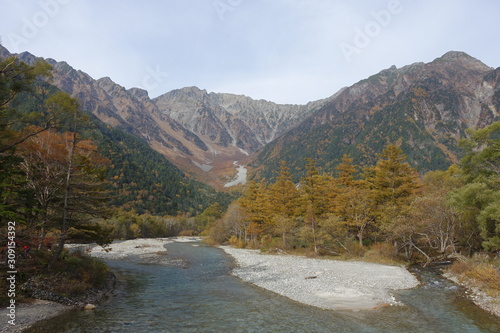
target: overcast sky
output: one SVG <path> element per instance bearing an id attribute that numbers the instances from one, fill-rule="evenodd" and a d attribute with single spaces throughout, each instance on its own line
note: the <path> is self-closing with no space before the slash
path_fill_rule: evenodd
<path id="1" fill-rule="evenodd" d="M 392 65 L 400 67 L 416 62 L 429 62 L 451 50 L 463 51 L 492 67 L 500 67 L 500 30 L 497 25 L 500 14 L 500 1 L 494 0 L 344 0 L 141 0 L 35 0 L 2 0 L 0 15 L 0 36 L 3 46 L 15 53 L 27 51 L 36 55 L 66 62 L 96 79 L 106 76 L 126 88 L 137 87 L 146 88 L 151 98 L 185 86 L 196 86 L 207 91 L 242 94 L 279 103 L 303 104 L 330 96 L 345 86 L 349 86 Z"/>

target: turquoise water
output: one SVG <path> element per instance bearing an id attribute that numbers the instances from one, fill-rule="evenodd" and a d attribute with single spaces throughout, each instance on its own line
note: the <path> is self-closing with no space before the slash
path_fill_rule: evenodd
<path id="1" fill-rule="evenodd" d="M 72 310 L 58 317 L 41 323 L 27 332 L 324 332 L 500 332 L 499 321 L 460 296 L 461 292 L 459 288 L 432 270 L 421 270 L 417 272 L 424 283 L 420 288 L 399 292 L 396 297 L 406 305 L 367 311 L 328 311 L 304 305 L 246 283 L 230 275 L 233 262 L 222 250 L 193 243 L 175 243 L 167 245 L 169 256 L 187 260 L 189 264 L 186 268 L 119 261 L 108 261 L 118 277 L 117 288 L 113 297 L 93 311 Z"/>

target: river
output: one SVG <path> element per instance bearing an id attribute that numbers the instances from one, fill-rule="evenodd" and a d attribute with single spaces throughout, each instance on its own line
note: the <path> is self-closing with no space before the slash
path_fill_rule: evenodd
<path id="1" fill-rule="evenodd" d="M 330 311 L 304 305 L 246 283 L 230 275 L 234 263 L 223 250 L 196 243 L 172 243 L 166 245 L 170 257 L 187 261 L 188 265 L 183 267 L 122 261 L 107 261 L 117 276 L 117 286 L 113 297 L 93 311 L 72 310 L 57 317 L 37 324 L 26 332 L 210 332 L 385 332 L 455 332 L 500 332 L 500 323 L 497 318 L 483 311 L 461 296 L 464 292 L 451 282 L 441 277 L 435 269 L 418 269 L 414 272 L 423 282 L 421 287 L 397 292 L 397 298 L 406 305 L 366 311 Z"/>

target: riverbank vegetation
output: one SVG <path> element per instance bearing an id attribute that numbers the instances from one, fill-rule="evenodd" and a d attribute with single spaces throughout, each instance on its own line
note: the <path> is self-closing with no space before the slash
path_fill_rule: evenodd
<path id="1" fill-rule="evenodd" d="M 0 290 L 7 290 L 7 271 L 16 271 L 16 300 L 29 295 L 27 283 L 45 287 L 47 292 L 58 291 L 77 298 L 82 291 L 102 287 L 102 277 L 108 274 L 106 266 L 82 254 L 70 254 L 64 249 L 67 242 L 108 244 L 114 239 L 167 236 L 176 235 L 183 230 L 187 233 L 197 233 L 204 228 L 203 214 L 196 221 L 192 219 L 216 202 L 226 203 L 230 196 L 188 179 L 160 154 L 153 151 L 142 141 L 125 132 L 107 127 L 80 106 L 78 101 L 50 84 L 52 67 L 41 59 L 29 65 L 15 57 L 0 59 L 0 227 L 3 240 L 0 249 L 1 268 Z M 1 292 L 0 303 L 8 302 L 7 292 Z"/>
<path id="2" fill-rule="evenodd" d="M 160 155 L 147 149 L 147 144 L 124 132 L 105 126 L 80 108 L 76 100 L 47 83 L 51 68 L 43 60 L 29 66 L 15 58 L 0 60 L 0 214 L 2 235 L 8 235 L 10 221 L 15 235 L 2 244 L 1 255 L 4 260 L 12 252 L 18 260 L 20 284 L 28 281 L 27 277 L 35 275 L 59 283 L 62 287 L 72 284 L 75 290 L 99 286 L 106 271 L 102 264 L 87 262 L 83 255 L 67 253 L 64 248 L 67 242 L 94 242 L 105 245 L 115 239 L 185 235 L 205 235 L 214 243 L 228 243 L 240 247 L 347 258 L 362 258 L 369 261 L 419 263 L 460 259 L 453 269 L 466 277 L 481 275 L 473 267 L 498 279 L 498 260 L 484 266 L 476 261 L 468 262 L 464 259 L 482 251 L 495 257 L 500 250 L 500 121 L 482 129 L 469 131 L 469 137 L 459 143 L 465 154 L 460 163 L 446 170 L 429 172 L 422 176 L 406 162 L 406 157 L 396 144 L 387 144 L 375 165 L 364 167 L 353 164 L 353 159 L 346 154 L 333 174 L 322 172 L 313 159 L 307 159 L 305 176 L 296 184 L 284 161 L 272 182 L 265 179 L 250 181 L 239 198 L 230 203 L 231 197 L 195 183 L 185 177 Z M 6 284 L 5 269 L 1 273 L 2 288 Z M 78 284 L 74 274 L 84 268 Z"/>
<path id="3" fill-rule="evenodd" d="M 309 251 L 316 255 L 324 254 L 337 256 L 360 257 L 366 256 L 375 260 L 403 260 L 410 263 L 417 262 L 427 264 L 431 262 L 472 255 L 478 252 L 499 253 L 500 243 L 500 121 L 480 130 L 469 131 L 470 139 L 464 139 L 459 143 L 465 153 L 459 165 L 453 165 L 446 171 L 433 171 L 421 176 L 405 161 L 406 157 L 396 145 L 387 145 L 375 165 L 363 168 L 353 164 L 349 156 L 344 156 L 335 174 L 322 173 L 314 160 L 307 160 L 306 174 L 297 184 L 293 183 L 289 170 L 283 161 L 276 177 L 271 183 L 264 180 L 250 182 L 242 196 L 230 205 L 224 216 L 210 227 L 207 233 L 215 242 L 227 241 L 239 247 L 276 248 L 286 251 Z"/>

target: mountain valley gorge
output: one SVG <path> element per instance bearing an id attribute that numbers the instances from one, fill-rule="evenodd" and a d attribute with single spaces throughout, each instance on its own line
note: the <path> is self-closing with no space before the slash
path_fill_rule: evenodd
<path id="1" fill-rule="evenodd" d="M 408 161 L 421 172 L 446 168 L 460 158 L 460 151 L 457 147 L 458 140 L 466 135 L 467 127 L 481 128 L 499 119 L 500 99 L 500 69 L 493 69 L 465 53 L 452 51 L 428 63 L 416 63 L 400 68 L 393 66 L 321 100 L 302 105 L 285 105 L 227 93 L 215 93 L 194 87 L 187 87 L 171 91 L 155 98 L 149 98 L 147 91 L 137 88 L 126 89 L 107 77 L 96 80 L 66 63 L 47 59 L 54 69 L 50 83 L 79 100 L 82 109 L 94 115 L 106 125 L 129 133 L 141 139 L 190 177 L 220 189 L 234 178 L 239 167 L 248 167 L 249 178 L 258 177 L 273 178 L 281 160 L 286 161 L 296 179 L 300 176 L 307 158 L 314 158 L 325 171 L 332 172 L 343 154 L 350 154 L 358 165 L 368 165 L 374 161 L 385 145 L 392 143 L 398 144 L 408 157 Z M 26 52 L 15 56 L 28 63 L 33 63 L 37 58 Z M 0 56 L 6 57 L 10 53 L 0 46 Z"/>

